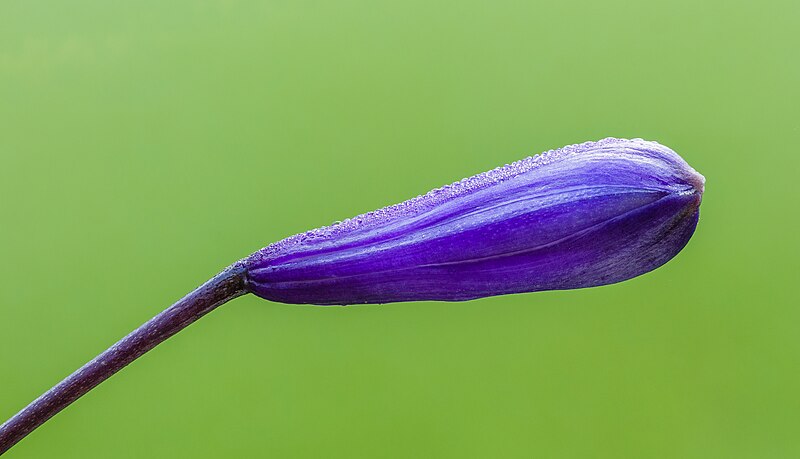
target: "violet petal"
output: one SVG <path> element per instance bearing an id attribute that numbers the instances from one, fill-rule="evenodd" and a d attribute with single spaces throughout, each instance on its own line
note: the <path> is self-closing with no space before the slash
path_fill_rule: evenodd
<path id="1" fill-rule="evenodd" d="M 458 301 L 503 294 L 588 287 L 615 283 L 646 273 L 666 263 L 686 245 L 696 226 L 705 179 L 669 148 L 651 141 L 608 138 L 553 150 L 480 174 L 430 192 L 422 196 L 329 226 L 298 234 L 268 246 L 245 259 L 247 288 L 260 297 L 279 302 L 328 305 L 429 300 Z"/>

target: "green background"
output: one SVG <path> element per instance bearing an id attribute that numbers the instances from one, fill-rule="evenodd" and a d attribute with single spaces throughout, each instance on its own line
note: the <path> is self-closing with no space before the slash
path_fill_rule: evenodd
<path id="1" fill-rule="evenodd" d="M 416 303 L 340 308 L 299 307 L 241 297 L 176 336 L 61 413 L 10 451 L 7 458 L 429 457 L 444 458 L 800 458 L 800 353 L 798 172 L 800 167 L 800 3 L 715 1 L 612 2 L 240 1 L 39 2 L 5 0 L 0 7 L 0 418 L 7 418 L 50 386 L 226 265 L 280 238 L 415 196 L 436 187 L 547 149 L 608 136 L 648 138 L 671 146 L 708 179 L 700 223 L 694 238 L 678 257 L 653 273 L 621 284 L 585 290 L 518 295 L 458 303 Z"/>

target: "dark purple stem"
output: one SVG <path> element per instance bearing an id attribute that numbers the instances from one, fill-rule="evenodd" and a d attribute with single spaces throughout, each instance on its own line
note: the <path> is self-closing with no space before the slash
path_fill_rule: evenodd
<path id="1" fill-rule="evenodd" d="M 6 451 L 39 426 L 73 402 L 130 363 L 165 340 L 183 329 L 220 305 L 245 293 L 244 270 L 237 262 L 132 332 L 59 383 L 0 426 L 0 455 Z"/>

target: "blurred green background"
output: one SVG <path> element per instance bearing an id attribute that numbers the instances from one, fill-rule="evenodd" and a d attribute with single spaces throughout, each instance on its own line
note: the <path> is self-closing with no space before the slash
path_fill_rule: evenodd
<path id="1" fill-rule="evenodd" d="M 622 284 L 593 289 L 500 297 L 462 303 L 416 303 L 344 308 L 299 307 L 241 297 L 176 336 L 70 407 L 12 449 L 7 458 L 427 457 L 446 458 L 800 458 L 800 316 L 796 288 L 800 272 L 798 189 L 800 126 L 800 3 L 711 1 L 603 2 L 139 1 L 5 2 L 0 5 L 0 414 L 3 420 L 102 350 L 231 262 L 280 238 L 415 196 L 437 186 L 549 149 L 612 135 L 658 140 L 679 152 L 708 179 L 698 232 L 682 254 L 659 270 Z"/>

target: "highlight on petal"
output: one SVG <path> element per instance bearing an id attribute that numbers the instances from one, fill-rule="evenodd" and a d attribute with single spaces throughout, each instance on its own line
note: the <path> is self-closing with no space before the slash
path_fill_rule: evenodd
<path id="1" fill-rule="evenodd" d="M 652 141 L 609 138 L 553 150 L 456 182 L 404 202 L 349 219 L 338 224 L 301 233 L 266 247 L 245 260 L 247 288 L 260 297 L 285 303 L 332 304 L 379 303 L 422 300 L 458 301 L 503 294 L 588 287 L 620 282 L 655 269 L 674 257 L 686 244 L 696 228 L 705 179 L 671 149 Z"/>

